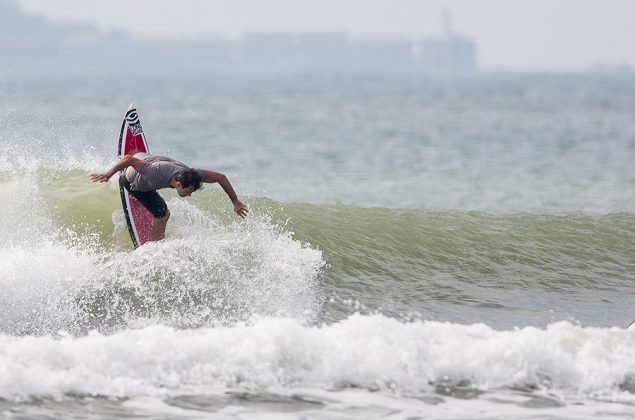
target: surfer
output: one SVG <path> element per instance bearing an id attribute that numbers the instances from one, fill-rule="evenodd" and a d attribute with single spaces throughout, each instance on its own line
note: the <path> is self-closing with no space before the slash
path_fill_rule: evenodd
<path id="1" fill-rule="evenodd" d="M 170 214 L 165 200 L 156 191 L 163 188 L 174 188 L 180 197 L 189 197 L 194 192 L 200 189 L 203 183 L 218 183 L 223 189 L 233 203 L 235 212 L 243 218 L 247 215 L 248 209 L 238 198 L 230 182 L 224 174 L 209 170 L 191 168 L 184 164 L 168 157 L 151 155 L 144 153 L 138 153 L 134 155 L 121 156 L 117 162 L 105 173 L 91 173 L 90 177 L 93 182 L 106 182 L 114 175 L 120 171 L 124 171 L 121 175 L 124 187 L 153 215 L 152 226 L 152 241 L 164 239 L 165 230 Z"/>

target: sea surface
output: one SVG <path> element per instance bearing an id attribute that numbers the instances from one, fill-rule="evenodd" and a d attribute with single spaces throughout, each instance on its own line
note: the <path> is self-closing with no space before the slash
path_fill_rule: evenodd
<path id="1" fill-rule="evenodd" d="M 344 76 L 134 75 L 81 75 L 31 76 L 8 72 L 0 80 L 0 418 L 182 419 L 215 418 L 238 419 L 599 419 L 635 418 L 635 331 L 624 328 L 635 316 L 635 76 L 598 74 L 482 74 L 459 78 L 372 75 Z M 117 183 L 92 184 L 87 174 L 113 165 L 123 114 L 134 101 L 152 152 L 227 174 L 250 213 L 241 221 L 220 187 L 211 185 L 186 200 L 162 190 L 172 214 L 165 240 L 133 250 L 122 213 Z"/>

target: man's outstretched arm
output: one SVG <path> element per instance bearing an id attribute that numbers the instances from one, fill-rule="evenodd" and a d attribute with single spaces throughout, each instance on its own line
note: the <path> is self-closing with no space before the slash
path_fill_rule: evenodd
<path id="1" fill-rule="evenodd" d="M 105 173 L 91 173 L 90 177 L 93 182 L 107 182 L 113 175 L 131 165 L 136 171 L 140 171 L 143 165 L 144 165 L 144 161 L 135 157 L 131 155 L 127 155 L 125 156 L 121 156 L 117 162 Z"/>
<path id="2" fill-rule="evenodd" d="M 223 174 L 218 172 L 207 170 L 202 170 L 203 174 L 205 175 L 203 181 L 206 183 L 217 183 L 221 186 L 232 202 L 234 206 L 234 210 L 240 217 L 244 218 L 249 211 L 247 207 L 239 200 L 232 186 L 227 177 Z"/>

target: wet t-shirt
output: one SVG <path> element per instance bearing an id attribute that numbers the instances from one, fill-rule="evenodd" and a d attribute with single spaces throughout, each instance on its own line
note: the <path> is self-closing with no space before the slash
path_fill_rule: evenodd
<path id="1" fill-rule="evenodd" d="M 186 165 L 173 159 L 163 156 L 156 156 L 145 153 L 138 153 L 133 156 L 144 161 L 144 164 L 138 173 L 133 167 L 128 167 L 125 174 L 130 186 L 130 191 L 148 191 L 161 189 L 170 187 L 170 181 L 177 173 L 190 168 Z M 205 179 L 204 173 L 200 169 L 196 169 L 203 179 Z"/>

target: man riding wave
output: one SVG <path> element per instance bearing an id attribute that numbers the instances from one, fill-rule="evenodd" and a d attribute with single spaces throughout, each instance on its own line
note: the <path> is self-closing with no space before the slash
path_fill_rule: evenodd
<path id="1" fill-rule="evenodd" d="M 243 218 L 247 215 L 248 209 L 238 198 L 230 182 L 224 174 L 209 170 L 191 168 L 180 162 L 164 156 L 157 156 L 144 153 L 136 153 L 138 154 L 122 156 L 106 173 L 91 173 L 90 177 L 93 182 L 106 182 L 118 172 L 123 171 L 121 180 L 125 188 L 153 215 L 151 240 L 155 241 L 163 239 L 165 235 L 165 230 L 170 214 L 165 200 L 156 191 L 163 188 L 174 188 L 180 197 L 188 197 L 194 192 L 202 188 L 202 183 L 218 183 L 223 189 L 233 203 L 235 212 Z"/>

